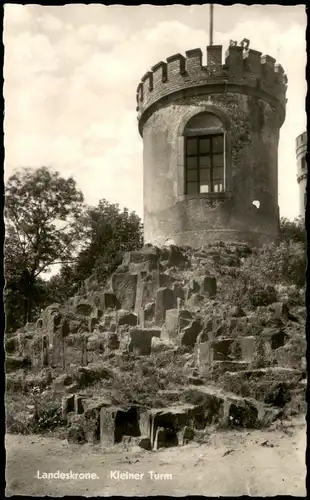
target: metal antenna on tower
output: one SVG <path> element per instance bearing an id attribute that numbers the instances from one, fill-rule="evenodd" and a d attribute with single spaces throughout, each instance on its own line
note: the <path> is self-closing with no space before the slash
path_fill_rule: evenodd
<path id="1" fill-rule="evenodd" d="M 214 4 L 210 4 L 210 10 L 209 8 L 210 13 L 209 20 L 209 44 L 210 46 L 213 45 L 213 20 Z"/>

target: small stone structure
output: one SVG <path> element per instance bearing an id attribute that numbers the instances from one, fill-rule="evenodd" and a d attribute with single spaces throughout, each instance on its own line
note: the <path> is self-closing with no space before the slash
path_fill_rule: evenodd
<path id="1" fill-rule="evenodd" d="M 146 242 L 161 246 L 168 240 L 177 245 L 189 245 L 195 248 L 212 241 L 241 241 L 256 245 L 271 241 L 277 236 L 279 225 L 278 190 L 278 150 L 279 132 L 285 118 L 287 78 L 282 67 L 271 56 L 232 43 L 226 52 L 224 65 L 222 61 L 222 46 L 215 45 L 207 47 L 207 65 L 203 65 L 201 49 L 188 50 L 185 56 L 176 54 L 157 64 L 144 75 L 137 89 L 137 105 L 139 128 L 144 148 L 144 237 Z"/>

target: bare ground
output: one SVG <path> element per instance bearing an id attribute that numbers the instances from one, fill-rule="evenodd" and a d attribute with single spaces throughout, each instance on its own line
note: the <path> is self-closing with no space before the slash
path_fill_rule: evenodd
<path id="1" fill-rule="evenodd" d="M 290 495 L 295 496 L 306 496 L 306 468 L 305 461 L 306 439 L 306 420 L 302 418 L 285 424 L 277 425 L 273 430 L 237 431 L 218 432 L 211 435 L 207 443 L 201 445 L 193 444 L 182 447 L 149 452 L 138 449 L 127 450 L 120 446 L 110 450 L 103 450 L 98 447 L 71 445 L 64 441 L 54 438 L 35 436 L 6 435 L 6 496 L 15 494 L 34 496 L 50 495 L 55 496 L 73 495 L 94 496 L 134 496 L 166 495 L 171 496 L 201 495 L 212 496 L 239 496 L 243 495 L 260 496 Z M 76 473 L 96 473 L 97 479 L 40 479 L 36 477 L 38 472 L 42 476 L 43 472 L 58 472 L 71 472 Z M 117 479 L 110 476 L 117 471 L 143 474 L 142 479 Z M 167 476 L 160 479 L 150 478 L 149 470 Z"/>

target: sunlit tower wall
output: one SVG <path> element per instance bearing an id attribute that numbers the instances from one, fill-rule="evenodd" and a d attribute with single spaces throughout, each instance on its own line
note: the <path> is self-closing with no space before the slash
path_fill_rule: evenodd
<path id="1" fill-rule="evenodd" d="M 305 211 L 307 199 L 307 194 L 306 190 L 307 184 L 307 164 L 306 160 L 307 148 L 307 132 L 305 132 L 296 137 L 296 149 L 297 171 L 297 180 L 299 187 L 299 215 L 305 216 Z"/>

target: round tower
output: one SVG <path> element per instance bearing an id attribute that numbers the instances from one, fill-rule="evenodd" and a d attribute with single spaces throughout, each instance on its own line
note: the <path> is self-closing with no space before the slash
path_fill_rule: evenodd
<path id="1" fill-rule="evenodd" d="M 222 241 L 246 242 L 256 245 L 271 241 L 277 236 L 279 224 L 278 193 L 278 150 L 279 132 L 285 118 L 287 78 L 281 65 L 275 64 L 275 59 L 232 42 L 225 55 L 225 64 L 222 64 L 222 46 L 207 46 L 207 65 L 202 65 L 202 52 L 199 48 L 187 51 L 185 56 L 176 54 L 155 65 L 143 77 L 137 89 L 137 105 L 139 129 L 143 142 L 144 182 L 144 242 L 162 245 L 168 239 L 179 245 L 201 246 L 209 242 Z"/>
<path id="2" fill-rule="evenodd" d="M 297 170 L 297 181 L 299 185 L 299 214 L 304 217 L 305 214 L 306 203 L 307 197 L 306 191 L 307 183 L 307 164 L 306 160 L 307 148 L 307 132 L 300 134 L 296 139 L 296 148 Z"/>

